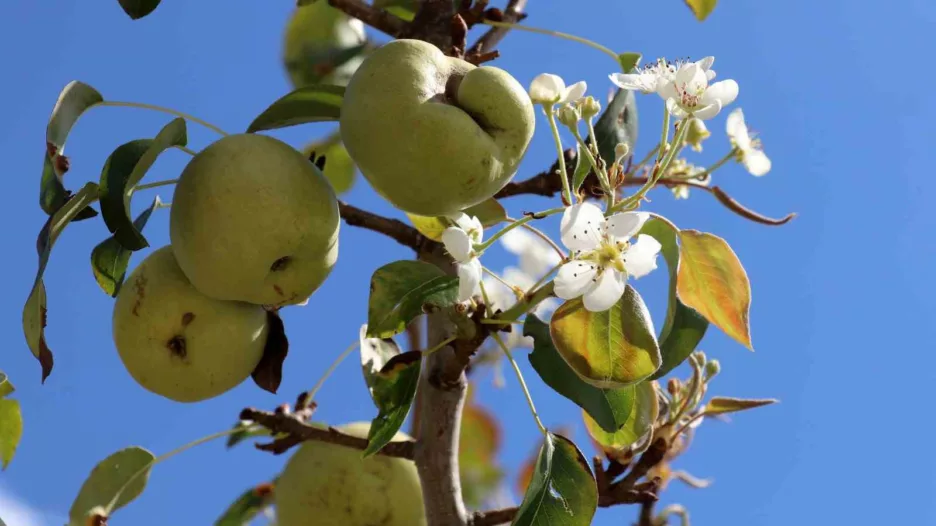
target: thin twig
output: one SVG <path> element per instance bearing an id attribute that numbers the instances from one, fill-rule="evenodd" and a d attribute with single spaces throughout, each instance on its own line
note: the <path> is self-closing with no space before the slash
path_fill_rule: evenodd
<path id="1" fill-rule="evenodd" d="M 499 27 L 492 27 L 477 40 L 466 52 L 466 56 L 476 56 L 493 51 L 495 46 L 504 38 L 510 29 Z M 526 15 L 522 13 L 528 0 L 510 0 L 503 14 L 503 22 L 516 23 L 523 19 Z"/>
<path id="2" fill-rule="evenodd" d="M 418 252 L 430 248 L 435 242 L 425 237 L 413 227 L 399 220 L 384 217 L 339 201 L 339 212 L 342 218 L 348 225 L 368 229 L 385 235 L 405 246 L 409 247 Z"/>
<path id="3" fill-rule="evenodd" d="M 332 427 L 326 428 L 313 426 L 307 423 L 295 414 L 284 412 L 270 412 L 247 407 L 241 412 L 240 419 L 250 421 L 269 429 L 274 434 L 287 434 L 285 438 L 278 439 L 269 444 L 259 444 L 257 448 L 278 454 L 303 441 L 312 440 L 339 445 L 364 451 L 369 443 L 367 439 L 345 434 Z M 413 459 L 415 442 L 411 441 L 397 441 L 387 444 L 377 454 L 398 458 Z"/>
<path id="4" fill-rule="evenodd" d="M 394 37 L 400 37 L 407 29 L 407 22 L 391 14 L 385 10 L 376 8 L 360 0 L 328 0 L 329 5 L 351 16 L 360 20 L 366 24 L 387 34 Z"/>

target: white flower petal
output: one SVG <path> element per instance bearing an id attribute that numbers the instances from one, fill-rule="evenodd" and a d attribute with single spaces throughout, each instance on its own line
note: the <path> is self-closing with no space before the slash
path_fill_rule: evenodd
<path id="1" fill-rule="evenodd" d="M 553 74 L 543 73 L 535 78 L 531 83 L 529 90 L 529 95 L 534 103 L 553 103 L 559 99 L 565 89 L 565 84 L 562 78 Z"/>
<path id="2" fill-rule="evenodd" d="M 739 93 L 739 87 L 736 81 L 729 79 L 714 83 L 707 88 L 702 98 L 701 105 L 707 105 L 712 103 L 716 100 L 720 102 L 723 107 L 732 103 L 737 97 Z"/>
<path id="3" fill-rule="evenodd" d="M 605 219 L 601 210 L 592 203 L 582 203 L 566 208 L 560 224 L 560 232 L 562 243 L 572 251 L 586 251 L 595 249 L 600 245 L 605 225 Z"/>
<path id="4" fill-rule="evenodd" d="M 649 217 L 649 214 L 645 212 L 622 212 L 613 215 L 607 219 L 607 229 L 613 236 L 619 239 L 628 239 L 635 235 L 642 227 Z"/>
<path id="5" fill-rule="evenodd" d="M 634 74 L 624 74 L 618 73 L 608 76 L 614 84 L 623 89 L 640 91 L 642 93 L 647 94 L 655 92 L 659 86 L 660 82 L 660 78 L 658 74 L 653 72 L 645 72 Z"/>
<path id="6" fill-rule="evenodd" d="M 474 295 L 480 292 L 480 285 L 482 277 L 482 267 L 479 259 L 473 258 L 467 262 L 457 264 L 457 272 L 459 279 L 458 301 L 464 301 L 468 300 Z"/>
<path id="7" fill-rule="evenodd" d="M 598 279 L 597 285 L 591 290 L 584 294 L 583 303 L 587 311 L 594 312 L 602 312 L 608 310 L 618 302 L 625 291 L 626 283 L 626 275 L 610 269 L 606 269 Z"/>
<path id="8" fill-rule="evenodd" d="M 446 250 L 456 261 L 464 263 L 470 259 L 473 248 L 471 239 L 467 233 L 460 228 L 454 227 L 449 227 L 443 233 L 441 237 L 443 243 Z"/>
<path id="9" fill-rule="evenodd" d="M 668 98 L 666 101 L 666 107 L 670 114 L 675 117 L 679 119 L 686 118 L 688 114 L 685 109 L 680 106 L 676 99 L 672 98 Z"/>
<path id="10" fill-rule="evenodd" d="M 641 234 L 637 236 L 636 242 L 630 246 L 623 256 L 626 271 L 630 275 L 636 278 L 643 277 L 653 270 L 657 268 L 656 258 L 662 248 L 660 243 L 654 238 L 648 235 Z"/>
<path id="11" fill-rule="evenodd" d="M 575 102 L 583 96 L 587 89 L 587 85 L 585 81 L 580 81 L 570 86 L 565 89 L 561 98 L 558 103 L 561 104 Z"/>
<path id="12" fill-rule="evenodd" d="M 722 105 L 720 101 L 717 100 L 712 103 L 706 106 L 700 106 L 693 111 L 693 115 L 700 120 L 706 120 L 710 119 L 714 117 L 721 111 Z"/>
<path id="13" fill-rule="evenodd" d="M 596 282 L 597 266 L 593 263 L 575 260 L 565 264 L 560 268 L 554 281 L 554 291 L 557 297 L 567 300 L 574 299 L 581 296 L 591 290 L 596 286 Z"/>
<path id="14" fill-rule="evenodd" d="M 742 108 L 739 107 L 733 110 L 728 116 L 726 120 L 726 131 L 730 139 L 731 139 L 739 146 L 742 142 L 749 143 L 750 141 L 748 128 L 747 128 Z"/>
<path id="15" fill-rule="evenodd" d="M 678 97 L 678 95 L 674 81 L 671 79 L 661 82 L 658 86 L 656 92 L 663 100 L 667 102 L 671 99 L 675 101 Z"/>
<path id="16" fill-rule="evenodd" d="M 755 176 L 763 176 L 769 172 L 772 164 L 770 160 L 762 150 L 756 149 L 751 149 L 744 152 L 742 161 L 748 171 Z"/>
<path id="17" fill-rule="evenodd" d="M 695 62 L 696 65 L 700 67 L 704 71 L 709 71 L 713 65 L 715 60 L 715 56 L 707 56 Z"/>

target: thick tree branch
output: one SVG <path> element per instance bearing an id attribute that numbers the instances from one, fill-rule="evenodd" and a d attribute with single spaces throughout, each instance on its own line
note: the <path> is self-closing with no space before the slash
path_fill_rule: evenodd
<path id="1" fill-rule="evenodd" d="M 509 29 L 500 27 L 492 27 L 476 41 L 466 53 L 469 56 L 476 56 L 493 51 L 496 46 L 506 35 Z M 526 17 L 522 12 L 526 5 L 527 0 L 510 0 L 503 13 L 502 21 L 510 23 L 516 23 Z"/>
<path id="2" fill-rule="evenodd" d="M 437 243 L 425 237 L 413 227 L 401 221 L 384 217 L 339 201 L 339 211 L 342 218 L 348 225 L 368 229 L 386 235 L 401 244 L 419 252 L 431 249 Z"/>
<path id="3" fill-rule="evenodd" d="M 286 434 L 286 437 L 275 440 L 268 444 L 257 444 L 258 449 L 270 451 L 276 454 L 281 454 L 293 446 L 308 440 L 313 440 L 361 450 L 365 450 L 368 443 L 367 439 L 345 434 L 332 427 L 325 428 L 312 426 L 295 414 L 283 412 L 271 412 L 250 408 L 241 411 L 240 419 L 251 421 L 268 429 L 274 434 Z M 414 459 L 415 442 L 410 441 L 388 443 L 378 454 L 392 457 Z"/>
<path id="4" fill-rule="evenodd" d="M 366 24 L 387 34 L 394 37 L 399 37 L 406 31 L 408 26 L 407 22 L 397 17 L 382 9 L 378 9 L 363 1 L 359 0 L 328 0 L 329 5 L 351 16 L 359 19 Z"/>

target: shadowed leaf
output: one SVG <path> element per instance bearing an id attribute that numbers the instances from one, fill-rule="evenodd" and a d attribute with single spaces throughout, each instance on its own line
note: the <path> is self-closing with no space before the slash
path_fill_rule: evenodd
<path id="1" fill-rule="evenodd" d="M 751 294 L 750 284 L 746 273 L 736 255 L 724 240 L 714 235 L 693 230 L 682 230 L 678 233 L 680 246 L 680 261 L 677 279 L 677 293 L 680 300 L 687 306 L 692 308 L 737 341 L 752 350 L 749 321 Z"/>
<path id="2" fill-rule="evenodd" d="M 343 86 L 323 85 L 313 85 L 297 89 L 277 100 L 255 119 L 247 129 L 248 133 L 287 127 L 308 123 L 339 120 L 340 110 L 345 90 Z"/>
<path id="3" fill-rule="evenodd" d="M 622 427 L 614 433 L 601 428 L 587 413 L 583 411 L 583 417 L 587 431 L 592 438 L 606 454 L 610 458 L 621 459 L 628 448 L 645 436 L 651 429 L 659 413 L 659 404 L 653 382 L 648 380 L 631 387 L 634 397 L 633 409 Z"/>
<path id="4" fill-rule="evenodd" d="M 278 389 L 282 379 L 282 367 L 288 353 L 289 344 L 281 317 L 275 312 L 267 311 L 268 324 L 269 328 L 267 339 L 261 359 L 251 375 L 255 383 L 262 389 L 275 394 Z"/>
<path id="5" fill-rule="evenodd" d="M 410 322 L 424 312 L 424 307 L 442 308 L 454 305 L 457 301 L 458 277 L 446 275 L 440 268 L 428 263 L 419 261 L 398 261 L 386 265 L 375 271 L 371 279 L 368 309 L 368 323 L 367 336 L 383 338 L 390 337 L 403 331 Z"/>
<path id="6" fill-rule="evenodd" d="M 273 505 L 274 499 L 274 482 L 264 483 L 249 489 L 242 494 L 238 499 L 234 501 L 222 515 L 214 524 L 216 526 L 243 526 L 247 524 L 266 508 Z"/>
<path id="7" fill-rule="evenodd" d="M 374 7 L 385 10 L 394 15 L 406 21 L 411 21 L 414 19 L 416 12 L 419 7 L 419 0 L 373 0 Z"/>
<path id="8" fill-rule="evenodd" d="M 609 432 L 617 430 L 627 422 L 633 408 L 634 398 L 632 387 L 616 389 L 600 389 L 584 381 L 574 372 L 560 355 L 553 344 L 549 331 L 549 327 L 534 315 L 528 314 L 525 320 L 523 330 L 524 336 L 531 336 L 534 340 L 534 350 L 529 356 L 530 363 L 544 382 L 556 392 L 574 402 L 587 412 L 601 427 Z"/>
<path id="9" fill-rule="evenodd" d="M 360 333 L 360 353 L 362 368 L 366 384 L 373 400 L 378 403 L 374 396 L 374 389 L 381 380 L 379 376 L 381 371 L 389 361 L 401 354 L 400 348 L 392 338 L 366 338 L 367 325 L 362 325 Z"/>
<path id="10" fill-rule="evenodd" d="M 522 503 L 512 524 L 514 526 L 589 526 L 597 508 L 598 493 L 596 483 L 586 459 L 576 446 L 569 440 L 557 434 L 549 433 L 545 438 Z"/>
<path id="11" fill-rule="evenodd" d="M 373 396 L 374 401 L 379 410 L 378 416 L 372 420 L 368 436 L 368 446 L 362 456 L 367 457 L 376 453 L 392 440 L 401 427 L 410 409 L 415 395 L 421 369 L 422 357 L 421 351 L 411 351 L 396 356 L 389 360 L 374 379 Z"/>
<path id="12" fill-rule="evenodd" d="M 86 516 L 90 510 L 99 506 L 107 509 L 111 503 L 119 495 L 114 506 L 109 511 L 114 511 L 128 504 L 140 495 L 145 488 L 155 456 L 146 449 L 134 446 L 116 452 L 97 464 L 83 484 L 69 512 L 70 526 L 86 526 Z"/>
<path id="13" fill-rule="evenodd" d="M 239 421 L 233 428 L 240 430 L 228 436 L 225 447 L 229 449 L 251 438 L 262 437 L 267 437 L 271 435 L 271 433 L 268 429 L 260 427 L 253 427 L 252 422 Z"/>
<path id="14" fill-rule="evenodd" d="M 661 251 L 669 270 L 669 297 L 665 321 L 659 336 L 659 340 L 662 362 L 660 368 L 652 375 L 651 379 L 661 378 L 683 362 L 696 348 L 703 337 L 709 324 L 705 318 L 681 302 L 677 294 L 677 274 L 680 264 L 679 248 L 677 238 L 678 229 L 671 223 L 662 217 L 650 216 L 639 233 L 649 235 L 657 240 L 662 246 Z"/>
<path id="15" fill-rule="evenodd" d="M 340 135 L 336 134 L 323 141 L 310 144 L 303 149 L 303 154 L 308 158 L 314 153 L 317 158 L 324 156 L 326 160 L 323 172 L 336 194 L 341 194 L 350 190 L 354 184 L 356 172 L 356 166 L 347 151 L 340 139 Z"/>
<path id="16" fill-rule="evenodd" d="M 5 470 L 11 461 L 14 455 L 21 438 L 23 429 L 23 424 L 20 406 L 18 400 L 4 399 L 0 399 L 0 469 Z"/>
<path id="17" fill-rule="evenodd" d="M 747 410 L 773 404 L 779 401 L 775 399 L 743 399 L 724 397 L 712 397 L 706 405 L 704 411 L 706 415 L 722 414 Z"/>
<path id="18" fill-rule="evenodd" d="M 153 12 L 160 3 L 161 0 L 118 0 L 119 4 L 127 15 L 132 19 L 136 20 L 146 16 Z"/>
<path id="19" fill-rule="evenodd" d="M 615 161 L 615 147 L 620 143 L 627 143 L 630 153 L 635 151 L 638 132 L 638 117 L 635 94 L 628 90 L 619 90 L 605 109 L 594 126 L 598 149 L 601 158 L 609 168 Z"/>
<path id="20" fill-rule="evenodd" d="M 93 249 L 91 255 L 91 266 L 95 279 L 101 288 L 112 297 L 116 297 L 123 282 L 132 252 L 121 245 L 115 237 L 111 236 Z M 133 223 L 135 229 L 141 233 L 152 213 L 161 203 L 158 195 L 149 208 L 140 213 Z"/>
<path id="21" fill-rule="evenodd" d="M 602 389 L 619 388 L 639 382 L 654 373 L 659 367 L 661 362 L 660 353 L 649 312 L 642 299 L 635 289 L 628 285 L 620 300 L 606 312 L 589 312 L 580 299 L 565 302 L 554 313 L 550 323 L 550 333 L 556 349 L 572 370 L 576 372 L 582 380 Z"/>
<path id="22" fill-rule="evenodd" d="M 153 140 L 148 139 L 131 141 L 120 146 L 109 156 L 103 168 L 100 180 L 100 202 L 102 216 L 109 230 L 123 247 L 133 251 L 149 246 L 147 240 L 135 226 L 130 216 L 130 204 L 134 188 L 142 179 L 161 153 L 172 146 L 184 146 L 187 142 L 186 126 L 183 118 L 176 118 L 161 129 Z"/>

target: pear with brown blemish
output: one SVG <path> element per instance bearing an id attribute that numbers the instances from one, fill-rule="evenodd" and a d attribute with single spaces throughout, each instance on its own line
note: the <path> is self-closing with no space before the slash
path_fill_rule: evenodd
<path id="1" fill-rule="evenodd" d="M 153 252 L 138 265 L 121 288 L 116 300 L 113 313 L 113 337 L 121 360 L 132 377 L 147 390 L 175 401 L 194 402 L 218 396 L 243 382 L 256 367 L 262 356 L 268 333 L 267 314 L 262 307 L 247 303 L 212 299 L 195 289 L 177 264 L 171 247 L 167 246 Z"/>

